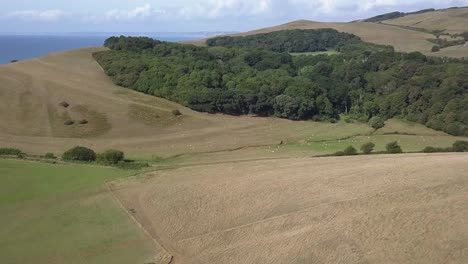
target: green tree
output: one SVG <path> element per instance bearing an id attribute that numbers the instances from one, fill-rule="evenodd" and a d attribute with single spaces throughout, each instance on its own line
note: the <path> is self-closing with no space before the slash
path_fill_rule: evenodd
<path id="1" fill-rule="evenodd" d="M 97 159 L 98 163 L 104 164 L 108 164 L 113 165 L 119 163 L 119 162 L 124 160 L 124 154 L 122 151 L 116 150 L 108 150 L 104 152 L 97 155 Z"/>
<path id="2" fill-rule="evenodd" d="M 376 116 L 370 119 L 368 123 L 372 128 L 377 129 L 384 127 L 385 125 L 383 118 Z"/>
<path id="3" fill-rule="evenodd" d="M 387 154 L 388 153 L 393 154 L 402 153 L 402 149 L 398 143 L 399 142 L 393 141 L 395 142 L 391 142 L 386 145 Z"/>
<path id="4" fill-rule="evenodd" d="M 362 152 L 366 154 L 369 154 L 374 150 L 375 144 L 371 142 L 370 142 L 363 144 L 360 148 Z"/>
<path id="5" fill-rule="evenodd" d="M 343 151 L 345 154 L 346 155 L 356 155 L 358 154 L 356 148 L 353 147 L 353 146 L 349 146 Z"/>
<path id="6" fill-rule="evenodd" d="M 96 160 L 96 153 L 91 149 L 85 147 L 77 146 L 67 151 L 62 155 L 62 159 L 66 161 L 87 161 L 87 162 Z"/>
<path id="7" fill-rule="evenodd" d="M 459 152 L 463 152 L 468 151 L 468 141 L 456 141 L 453 145 L 453 147 L 454 151 Z"/>

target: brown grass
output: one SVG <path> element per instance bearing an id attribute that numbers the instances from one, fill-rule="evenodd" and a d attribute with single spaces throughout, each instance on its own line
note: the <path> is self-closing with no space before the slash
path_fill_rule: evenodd
<path id="1" fill-rule="evenodd" d="M 361 22 L 353 23 L 324 23 L 305 20 L 301 20 L 269 28 L 256 30 L 244 33 L 236 34 L 241 36 L 257 34 L 283 30 L 296 29 L 309 29 L 332 28 L 342 32 L 352 33 L 360 37 L 365 41 L 373 43 L 394 46 L 397 51 L 409 52 L 414 51 L 422 51 L 426 52 L 430 51 L 433 45 L 433 44 L 426 40 L 434 36 L 433 35 L 422 32 L 405 29 L 393 26 L 374 23 L 365 23 Z M 197 45 L 204 45 L 204 41 L 196 41 L 190 43 Z"/>
<path id="2" fill-rule="evenodd" d="M 393 46 L 397 51 L 406 52 L 418 51 L 430 56 L 451 57 L 459 58 L 468 56 L 468 50 L 461 46 L 452 47 L 444 49 L 440 52 L 432 53 L 431 48 L 435 45 L 427 40 L 435 38 L 435 36 L 429 33 L 423 31 L 430 32 L 437 30 L 442 30 L 446 33 L 454 34 L 468 31 L 468 8 L 461 8 L 459 9 L 452 9 L 415 15 L 411 15 L 396 19 L 383 21 L 382 23 L 373 23 L 357 22 L 349 23 L 319 22 L 304 20 L 300 20 L 280 25 L 238 34 L 234 34 L 234 36 L 241 36 L 272 32 L 275 31 L 295 29 L 309 29 L 332 28 L 342 32 L 352 33 L 360 37 L 367 42 Z M 206 45 L 206 39 L 188 42 L 188 43 L 200 46 Z"/>
<path id="3" fill-rule="evenodd" d="M 278 143 L 305 142 L 327 140 L 336 140 L 357 135 L 369 135 L 373 130 L 365 124 L 347 124 L 343 122 L 336 124 L 303 121 L 297 122 L 274 118 L 261 118 L 249 116 L 236 117 L 223 115 L 213 115 L 195 112 L 178 104 L 162 99 L 115 86 L 104 73 L 92 57 L 92 53 L 103 48 L 90 48 L 52 54 L 41 58 L 0 66 L 0 83 L 0 146 L 17 147 L 28 153 L 42 155 L 46 152 L 61 153 L 76 145 L 83 145 L 101 151 L 111 148 L 123 150 L 128 156 L 135 158 L 148 158 L 154 155 L 165 157 L 181 154 L 188 154 L 180 158 L 189 163 L 197 162 L 194 159 L 202 162 L 251 159 L 307 156 L 337 151 L 336 149 L 321 148 L 307 149 L 288 148 L 276 149 Z M 458 138 L 444 136 L 442 146 L 447 147 Z M 172 113 L 173 109 L 179 109 L 183 115 L 175 118 Z M 66 120 L 74 120 L 76 124 L 69 126 L 63 125 Z M 61 107 L 59 103 L 65 101 L 71 105 L 67 108 Z M 90 121 L 85 126 L 78 123 L 83 119 Z M 406 144 L 404 149 L 411 149 Z"/>
<path id="4" fill-rule="evenodd" d="M 441 31 L 452 34 L 461 33 L 468 30 L 468 8 L 461 8 L 457 9 L 451 9 L 425 13 L 421 14 L 411 15 L 391 20 L 384 21 L 383 23 L 401 26 L 406 26 L 410 27 L 417 28 L 429 31 Z"/>
<path id="5" fill-rule="evenodd" d="M 127 208 L 136 208 L 135 218 L 174 256 L 174 263 L 467 263 L 468 229 L 465 221 L 468 217 L 468 179 L 465 174 L 468 169 L 468 154 L 443 154 L 431 155 L 391 155 L 333 158 L 295 159 L 221 164 L 155 172 L 143 177 L 114 184 L 114 191 Z"/>

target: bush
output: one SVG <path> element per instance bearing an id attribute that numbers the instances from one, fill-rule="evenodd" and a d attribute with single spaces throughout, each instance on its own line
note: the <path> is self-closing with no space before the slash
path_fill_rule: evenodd
<path id="1" fill-rule="evenodd" d="M 337 156 L 345 156 L 346 155 L 343 151 L 339 151 L 337 152 L 336 152 L 332 155 Z"/>
<path id="2" fill-rule="evenodd" d="M 374 117 L 373 117 L 369 120 L 368 124 L 375 129 L 377 129 L 381 128 L 385 126 L 384 119 L 380 117 L 376 116 Z"/>
<path id="3" fill-rule="evenodd" d="M 0 148 L 0 157 L 1 155 L 14 156 L 18 156 L 22 154 L 22 151 L 18 149 L 14 148 Z"/>
<path id="4" fill-rule="evenodd" d="M 434 45 L 431 50 L 432 52 L 436 52 L 440 51 L 440 47 L 438 45 Z"/>
<path id="5" fill-rule="evenodd" d="M 105 164 L 114 165 L 124 160 L 124 154 L 122 151 L 116 150 L 108 150 L 104 152 L 99 154 L 97 157 L 97 162 L 103 164 Z"/>
<path id="6" fill-rule="evenodd" d="M 346 155 L 357 155 L 357 151 L 356 148 L 352 147 L 354 146 L 349 146 L 342 152 Z"/>
<path id="7" fill-rule="evenodd" d="M 49 159 L 56 159 L 56 156 L 52 153 L 46 153 L 44 157 L 44 158 Z"/>
<path id="8" fill-rule="evenodd" d="M 179 110 L 175 109 L 177 110 L 172 110 L 172 114 L 175 116 L 181 116 L 182 114 Z"/>
<path id="9" fill-rule="evenodd" d="M 78 123 L 83 125 L 88 123 L 89 122 L 85 119 L 83 119 L 78 122 Z"/>
<path id="10" fill-rule="evenodd" d="M 363 144 L 360 148 L 362 152 L 366 154 L 369 154 L 374 150 L 375 144 L 371 142 L 370 142 Z"/>
<path id="11" fill-rule="evenodd" d="M 126 162 L 122 161 L 118 163 L 117 162 L 116 167 L 120 169 L 131 170 L 138 170 L 144 168 L 150 167 L 151 166 L 147 163 L 137 162 Z"/>
<path id="12" fill-rule="evenodd" d="M 68 108 L 69 107 L 69 103 L 68 103 L 64 101 L 60 103 L 59 104 L 59 105 L 65 108 Z"/>
<path id="13" fill-rule="evenodd" d="M 67 126 L 75 124 L 74 123 L 74 121 L 70 120 L 68 120 L 64 122 L 64 125 L 68 125 Z"/>
<path id="14" fill-rule="evenodd" d="M 401 153 L 402 153 L 402 149 L 398 143 L 399 142 L 393 141 L 395 142 L 391 142 L 386 145 L 387 154 L 388 153 L 394 154 Z"/>
<path id="15" fill-rule="evenodd" d="M 96 159 L 96 153 L 91 149 L 85 147 L 77 146 L 67 151 L 62 155 L 62 159 L 66 161 L 86 161 L 88 162 L 97 160 Z"/>
<path id="16" fill-rule="evenodd" d="M 453 150 L 456 152 L 463 152 L 468 151 L 468 141 L 456 141 L 453 145 Z"/>

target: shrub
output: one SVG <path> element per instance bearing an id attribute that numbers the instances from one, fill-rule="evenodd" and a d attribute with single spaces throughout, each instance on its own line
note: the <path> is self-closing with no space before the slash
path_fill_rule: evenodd
<path id="1" fill-rule="evenodd" d="M 147 163 L 137 162 L 127 162 L 121 161 L 116 164 L 116 167 L 120 169 L 133 170 L 138 170 L 144 168 L 150 167 L 151 166 Z"/>
<path id="2" fill-rule="evenodd" d="M 86 124 L 89 122 L 85 119 L 83 119 L 78 122 L 78 123 L 84 125 L 82 124 Z"/>
<path id="3" fill-rule="evenodd" d="M 332 155 L 337 156 L 345 156 L 346 155 L 343 151 L 339 151 L 337 152 L 336 152 Z"/>
<path id="4" fill-rule="evenodd" d="M 463 152 L 468 151 L 468 141 L 456 141 L 453 145 L 453 150 L 456 152 Z"/>
<path id="5" fill-rule="evenodd" d="M 386 148 L 387 152 L 393 154 L 402 153 L 402 149 L 398 143 L 399 142 L 393 141 L 395 142 L 391 142 L 386 145 Z"/>
<path id="6" fill-rule="evenodd" d="M 370 142 L 363 144 L 360 148 L 362 152 L 366 154 L 369 154 L 374 150 L 375 144 L 371 142 Z"/>
<path id="7" fill-rule="evenodd" d="M 124 154 L 122 151 L 116 150 L 108 150 L 104 152 L 99 154 L 97 157 L 97 160 L 99 162 L 97 163 L 114 165 L 124 160 Z"/>
<path id="8" fill-rule="evenodd" d="M 349 146 L 342 152 L 346 155 L 357 155 L 357 151 L 356 148 L 352 147 L 354 146 Z"/>
<path id="9" fill-rule="evenodd" d="M 18 149 L 14 148 L 0 148 L 0 157 L 1 155 L 14 156 L 18 156 L 22 154 L 22 151 Z"/>
<path id="10" fill-rule="evenodd" d="M 440 51 L 440 47 L 438 45 L 434 45 L 431 50 L 432 52 L 436 52 Z"/>
<path id="11" fill-rule="evenodd" d="M 384 119 L 380 117 L 376 116 L 374 117 L 373 117 L 369 120 L 368 124 L 375 129 L 377 129 L 381 128 L 385 126 Z"/>
<path id="12" fill-rule="evenodd" d="M 434 153 L 449 152 L 453 152 L 454 150 L 454 149 L 450 147 L 448 148 L 442 148 L 429 146 L 423 149 L 424 154 L 425 153 Z"/>
<path id="13" fill-rule="evenodd" d="M 181 116 L 182 114 L 179 110 L 175 109 L 177 110 L 172 110 L 172 114 L 175 116 Z"/>
<path id="14" fill-rule="evenodd" d="M 74 123 L 74 121 L 70 120 L 68 120 L 64 122 L 64 125 L 68 125 L 67 126 L 75 124 Z"/>
<path id="15" fill-rule="evenodd" d="M 68 103 L 64 101 L 60 103 L 59 104 L 59 105 L 65 108 L 68 108 L 69 107 L 69 103 Z"/>
<path id="16" fill-rule="evenodd" d="M 46 153 L 44 157 L 44 158 L 49 159 L 56 159 L 56 156 L 52 153 Z"/>
<path id="17" fill-rule="evenodd" d="M 66 161 L 87 161 L 87 162 L 96 160 L 96 153 L 91 149 L 85 147 L 77 146 L 67 151 L 62 155 L 62 159 Z"/>

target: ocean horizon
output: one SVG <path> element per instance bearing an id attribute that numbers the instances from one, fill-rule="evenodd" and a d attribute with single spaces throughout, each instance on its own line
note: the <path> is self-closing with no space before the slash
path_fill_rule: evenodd
<path id="1" fill-rule="evenodd" d="M 173 42 L 194 40 L 222 34 L 224 32 L 81 32 L 75 33 L 0 33 L 0 64 L 7 64 L 14 60 L 25 60 L 34 58 L 44 56 L 50 53 L 89 47 L 98 46 L 102 46 L 105 40 L 112 36 L 146 36 L 160 40 Z"/>

